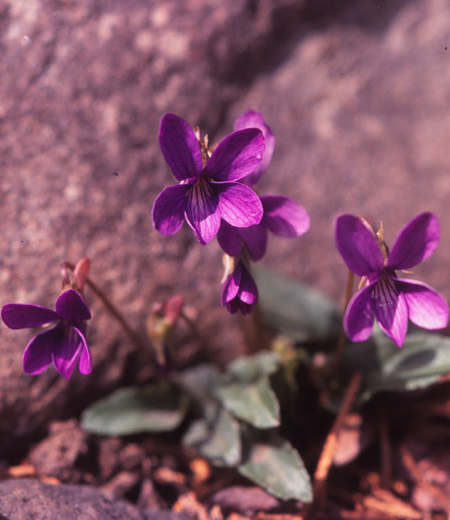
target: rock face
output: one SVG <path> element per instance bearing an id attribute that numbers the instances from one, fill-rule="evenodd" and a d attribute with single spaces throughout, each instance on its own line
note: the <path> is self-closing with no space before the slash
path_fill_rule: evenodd
<path id="1" fill-rule="evenodd" d="M 395 2 L 388 5 L 372 1 L 340 3 L 340 8 L 332 12 L 323 11 L 316 21 L 289 50 L 286 60 L 273 72 L 258 79 L 247 94 L 235 104 L 230 112 L 230 122 L 249 106 L 263 112 L 277 138 L 272 164 L 261 183 L 261 191 L 282 193 L 293 197 L 305 206 L 311 217 L 311 232 L 295 241 L 273 240 L 269 255 L 271 265 L 281 264 L 286 272 L 312 282 L 336 298 L 343 300 L 346 276 L 345 265 L 335 249 L 333 233 L 334 218 L 341 213 L 352 213 L 363 216 L 377 227 L 382 220 L 388 244 L 392 245 L 402 226 L 421 211 L 434 211 L 440 219 L 442 234 L 439 249 L 425 264 L 414 269 L 414 277 L 421 278 L 450 298 L 449 272 L 446 268 L 450 252 L 450 216 L 447 209 L 450 190 L 450 163 L 448 99 L 450 52 L 450 10 L 447 4 L 438 0 L 422 0 L 418 2 Z"/>
<path id="2" fill-rule="evenodd" d="M 57 485 L 45 484 L 39 481 L 31 479 L 9 480 L 0 483 L 0 506 L 1 518 L 9 520 L 135 520 L 145 520 L 138 510 L 124 501 L 109 499 L 96 490 L 87 486 Z"/>
<path id="3" fill-rule="evenodd" d="M 228 106 L 245 88 L 229 81 L 240 74 L 233 67 L 244 53 L 246 63 L 262 52 L 275 34 L 272 20 L 297 9 L 302 3 L 282 0 L 257 3 L 235 0 L 220 3 L 205 1 L 178 2 L 70 0 L 28 1 L 3 1 L 0 13 L 0 39 L 2 47 L 0 98 L 1 217 L 4 224 L 2 236 L 1 302 L 28 302 L 53 307 L 60 288 L 59 263 L 89 255 L 93 263 L 91 275 L 138 328 L 142 326 L 154 301 L 179 291 L 190 305 L 197 309 L 204 332 L 215 330 L 220 317 L 230 324 L 232 320 L 220 306 L 221 257 L 217 245 L 202 249 L 187 229 L 171 240 L 152 230 L 151 207 L 161 188 L 176 182 L 160 154 L 157 137 L 160 117 L 170 110 L 213 134 L 220 128 Z M 13 332 L 2 327 L 0 338 L 1 369 L 0 398 L 0 445 L 9 443 L 14 436 L 27 436 L 52 417 L 69 417 L 106 389 L 135 380 L 138 365 L 144 364 L 99 303 L 87 292 L 94 316 L 88 338 L 93 348 L 95 370 L 88 379 L 75 374 L 70 382 L 63 381 L 51 370 L 34 379 L 21 374 L 21 355 L 31 336 L 28 332 Z M 227 346 L 220 334 L 210 340 L 213 349 Z M 246 66 L 246 75 L 258 67 Z M 227 339 L 240 336 L 232 332 Z"/>
<path id="4" fill-rule="evenodd" d="M 442 268 L 450 248 L 450 217 L 446 209 L 450 186 L 449 118 L 448 114 L 450 10 L 442 0 L 313 2 L 302 0 L 151 1 L 137 0 L 5 0 L 0 7 L 0 40 L 2 47 L 0 95 L 1 234 L 1 303 L 24 302 L 53 306 L 59 291 L 59 263 L 89 255 L 92 261 L 92 276 L 138 328 L 142 327 L 153 302 L 179 291 L 198 313 L 199 325 L 216 357 L 224 361 L 239 352 L 241 343 L 232 318 L 220 306 L 221 260 L 217 244 L 202 248 L 187 228 L 174 237 L 164 237 L 152 230 L 151 207 L 160 189 L 175 182 L 159 151 L 157 136 L 159 120 L 166 111 L 178 114 L 217 140 L 231 131 L 234 118 L 249 108 L 261 110 L 277 136 L 274 160 L 261 185 L 261 191 L 287 194 L 302 203 L 312 215 L 311 232 L 295 241 L 273 240 L 268 262 L 289 274 L 298 275 L 340 298 L 345 282 L 344 266 L 334 250 L 332 221 L 339 212 L 359 212 L 376 223 L 382 218 L 390 243 L 401 226 L 419 211 L 427 209 L 437 212 L 443 227 L 442 247 L 417 273 L 449 297 L 448 270 Z M 33 379 L 21 373 L 21 356 L 30 334 L 1 329 L 0 447 L 8 446 L 12 457 L 20 457 L 26 441 L 53 418 L 66 419 L 112 387 L 139 379 L 143 360 L 91 293 L 86 294 L 94 315 L 89 335 L 94 357 L 94 373 L 86 378 L 76 373 L 68 383 L 50 370 Z"/>

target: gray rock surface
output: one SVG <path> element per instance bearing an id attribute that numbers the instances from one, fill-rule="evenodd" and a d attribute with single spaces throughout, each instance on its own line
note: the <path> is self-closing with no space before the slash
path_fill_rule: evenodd
<path id="1" fill-rule="evenodd" d="M 143 516 L 134 506 L 121 500 L 109 499 L 96 490 L 87 486 L 61 485 L 46 484 L 34 479 L 17 479 L 0 482 L 0 513 L 9 520 L 128 520 L 144 520 Z"/>

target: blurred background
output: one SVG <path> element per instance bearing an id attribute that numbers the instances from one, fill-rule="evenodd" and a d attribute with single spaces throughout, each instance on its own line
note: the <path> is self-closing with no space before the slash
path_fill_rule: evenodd
<path id="1" fill-rule="evenodd" d="M 1 301 L 34 303 L 53 307 L 60 290 L 59 264 L 86 256 L 92 258 L 91 276 L 138 328 L 142 328 L 154 302 L 180 292 L 208 342 L 212 358 L 223 364 L 244 348 L 236 319 L 220 306 L 221 254 L 216 241 L 202 248 L 186 226 L 174 237 L 164 237 L 152 229 L 151 209 L 158 192 L 176 182 L 160 152 L 157 138 L 160 118 L 169 111 L 198 126 L 216 143 L 233 130 L 234 119 L 249 108 L 262 112 L 276 137 L 274 159 L 258 187 L 261 193 L 286 194 L 301 203 L 312 217 L 309 234 L 294 240 L 271 238 L 265 265 L 314 285 L 342 303 L 347 271 L 334 246 L 333 227 L 335 217 L 345 211 L 363 216 L 376 226 L 382 219 L 388 243 L 392 244 L 400 228 L 417 213 L 429 209 L 437 214 L 443 227 L 440 248 L 415 274 L 450 298 L 450 216 L 448 211 L 450 191 L 450 3 L 445 0 L 30 0 L 0 0 L 0 180 L 2 233 L 0 262 Z M 93 295 L 85 293 L 94 314 L 89 337 L 94 359 L 94 373 L 87 377 L 75 373 L 70 381 L 62 380 L 52 368 L 36 378 L 22 375 L 21 358 L 30 333 L 0 328 L 0 440 L 8 444 L 14 436 L 26 437 L 52 418 L 77 413 L 88 402 L 117 386 L 139 380 L 139 356 Z"/>

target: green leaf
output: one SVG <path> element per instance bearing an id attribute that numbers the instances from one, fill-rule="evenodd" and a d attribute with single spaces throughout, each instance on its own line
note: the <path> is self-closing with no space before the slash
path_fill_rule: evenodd
<path id="1" fill-rule="evenodd" d="M 281 359 L 279 354 L 275 352 L 261 352 L 250 356 L 241 356 L 230 363 L 227 368 L 227 372 L 225 378 L 233 381 L 245 383 L 254 381 L 262 376 L 269 376 L 276 372 L 279 368 L 281 363 Z"/>
<path id="2" fill-rule="evenodd" d="M 152 385 L 142 388 L 130 388 L 118 390 L 105 399 L 99 401 L 84 411 L 81 421 L 82 427 L 87 431 L 101 435 L 117 436 L 134 434 L 144 432 L 157 432 L 172 431 L 180 425 L 186 414 L 189 404 L 189 399 L 180 388 L 172 384 L 165 382 L 157 385 Z"/>
<path id="3" fill-rule="evenodd" d="M 363 381 L 362 390 L 358 400 L 359 405 L 365 402 L 375 394 L 382 391 L 408 391 L 425 388 L 439 381 L 441 377 L 450 373 L 450 339 L 435 333 L 416 332 L 407 336 L 402 347 L 398 347 L 383 334 L 379 329 L 375 329 L 370 339 L 366 342 L 349 344 L 345 349 L 340 372 L 340 379 L 342 386 L 336 393 L 334 402 L 330 403 L 331 408 L 338 409 L 343 390 L 352 374 L 357 371 L 363 373 Z"/>
<path id="4" fill-rule="evenodd" d="M 218 388 L 218 393 L 224 407 L 237 418 L 247 422 L 258 428 L 270 428 L 278 426 L 280 422 L 279 416 L 280 414 L 279 404 L 276 396 L 270 385 L 270 381 L 268 376 L 262 376 L 253 383 L 232 383 L 224 384 Z"/>
<path id="5" fill-rule="evenodd" d="M 257 283 L 259 292 L 259 304 L 264 321 L 269 325 L 278 330 L 297 342 L 301 342 L 322 340 L 337 336 L 339 332 L 342 318 L 340 313 L 334 302 L 324 294 L 302 283 L 261 267 L 251 269 Z"/>
<path id="6" fill-rule="evenodd" d="M 218 405 L 216 418 L 211 426 L 206 419 L 199 419 L 193 423 L 183 438 L 183 443 L 188 446 L 196 448 L 201 455 L 209 460 L 216 465 L 234 467 L 240 462 L 241 456 L 241 450 L 240 427 L 238 421 L 233 418 L 227 411 Z"/>
<path id="7" fill-rule="evenodd" d="M 245 461 L 238 468 L 239 473 L 262 487 L 275 496 L 285 500 L 295 499 L 305 503 L 310 503 L 313 499 L 311 482 L 301 457 L 288 441 L 281 438 L 277 432 L 271 432 L 266 441 L 257 441 L 250 445 L 249 454 Z"/>
<path id="8" fill-rule="evenodd" d="M 175 376 L 175 380 L 191 397 L 207 420 L 211 423 L 216 419 L 218 402 L 217 397 L 217 388 L 219 383 L 220 377 L 219 371 L 213 365 L 205 363 L 185 370 Z"/>
<path id="9" fill-rule="evenodd" d="M 397 347 L 383 335 L 378 335 L 374 338 L 376 344 L 379 362 L 379 370 L 373 371 L 368 375 L 366 383 L 367 391 L 372 394 L 382 390 L 400 390 L 407 391 L 426 387 L 438 381 L 441 377 L 450 373 L 450 338 L 445 337 L 438 334 L 417 333 L 408 335 L 401 349 Z"/>

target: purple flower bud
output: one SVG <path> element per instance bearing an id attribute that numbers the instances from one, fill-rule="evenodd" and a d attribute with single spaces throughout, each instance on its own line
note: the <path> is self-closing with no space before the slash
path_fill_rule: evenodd
<path id="1" fill-rule="evenodd" d="M 234 265 L 233 271 L 226 277 L 222 290 L 222 305 L 226 307 L 231 314 L 236 314 L 239 310 L 244 315 L 248 314 L 252 311 L 254 306 L 258 303 L 258 290 L 255 282 L 250 272 L 241 259 L 233 259 Z"/>

